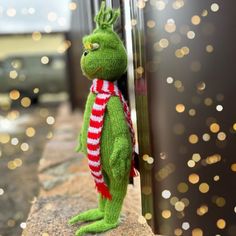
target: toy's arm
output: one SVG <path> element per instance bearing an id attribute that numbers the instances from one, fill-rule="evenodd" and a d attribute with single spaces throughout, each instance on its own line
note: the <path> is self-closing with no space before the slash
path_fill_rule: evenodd
<path id="1" fill-rule="evenodd" d="M 123 109 L 123 106 L 119 98 L 120 97 L 111 97 L 107 105 L 107 110 L 110 118 L 113 137 L 115 138 L 113 148 L 112 154 L 110 158 L 110 164 L 114 178 L 118 178 L 126 176 L 130 168 L 130 164 L 132 152 L 132 146 L 130 133 L 125 116 Z"/>
<path id="2" fill-rule="evenodd" d="M 86 147 L 87 141 L 87 131 L 86 126 L 87 128 L 89 124 L 91 109 L 89 108 L 93 105 L 90 104 L 93 104 L 93 97 L 92 99 L 93 94 L 91 93 L 89 93 L 86 103 L 85 108 L 83 119 L 83 122 L 80 133 L 78 136 L 77 141 L 77 145 L 75 149 L 76 152 L 84 152 L 82 153 L 86 154 L 86 150 L 87 146 Z"/>
<path id="3" fill-rule="evenodd" d="M 79 133 L 77 140 L 77 145 L 75 149 L 76 152 L 82 152 L 82 146 L 81 133 Z"/>

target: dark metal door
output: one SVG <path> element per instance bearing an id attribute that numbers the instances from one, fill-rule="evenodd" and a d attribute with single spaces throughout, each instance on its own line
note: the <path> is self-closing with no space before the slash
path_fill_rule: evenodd
<path id="1" fill-rule="evenodd" d="M 129 0 L 131 14 L 130 25 L 132 29 L 133 41 L 133 50 L 136 99 L 140 153 L 143 213 L 153 228 L 155 232 L 163 235 L 210 236 L 236 236 L 236 160 L 235 156 L 236 126 L 236 109 L 234 108 L 236 83 L 235 75 L 236 31 L 235 14 L 236 2 L 219 0 L 214 1 L 198 0 L 152 0 L 148 1 L 138 0 Z"/>

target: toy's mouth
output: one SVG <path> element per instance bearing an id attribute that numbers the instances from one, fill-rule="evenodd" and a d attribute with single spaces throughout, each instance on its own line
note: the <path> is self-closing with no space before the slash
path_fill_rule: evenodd
<path id="1" fill-rule="evenodd" d="M 99 67 L 95 69 L 90 75 L 91 76 L 93 76 L 97 73 L 103 70 L 103 68 L 101 67 Z"/>

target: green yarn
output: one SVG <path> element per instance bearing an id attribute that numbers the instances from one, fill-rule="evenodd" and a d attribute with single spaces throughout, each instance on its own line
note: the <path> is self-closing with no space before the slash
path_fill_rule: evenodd
<path id="1" fill-rule="evenodd" d="M 91 221 L 101 219 L 101 220 L 82 227 L 76 233 L 77 236 L 81 236 L 89 232 L 94 233 L 103 232 L 118 226 L 120 213 L 122 208 L 123 201 L 127 191 L 131 164 L 132 148 L 132 141 L 128 125 L 125 116 L 122 104 L 119 97 L 112 96 L 109 100 L 107 105 L 102 132 L 100 150 L 103 176 L 112 196 L 112 200 L 107 200 L 99 197 L 99 208 L 86 211 L 72 218 L 68 223 L 73 224 L 79 221 Z M 122 42 L 117 34 L 113 31 L 112 26 L 119 15 L 119 10 L 105 9 L 105 3 L 103 2 L 100 10 L 95 19 L 97 27 L 91 35 L 84 37 L 83 42 L 86 50 L 81 58 L 81 67 L 84 75 L 90 79 L 96 78 L 113 81 L 119 78 L 126 71 L 127 63 L 127 55 Z M 87 152 L 87 136 L 91 112 L 97 94 L 90 93 L 88 96 L 85 109 L 83 125 L 78 140 L 79 144 L 75 150 L 82 151 L 86 156 Z"/>
<path id="2" fill-rule="evenodd" d="M 118 35 L 113 31 L 112 26 L 117 19 L 119 15 L 119 10 L 115 10 L 109 9 L 105 10 L 105 4 L 103 1 L 101 8 L 98 14 L 95 18 L 97 24 L 97 28 L 93 32 L 93 33 L 83 38 L 83 44 L 85 48 L 84 53 L 81 58 L 81 68 L 84 75 L 90 79 L 98 78 L 113 81 L 119 79 L 122 74 L 126 71 L 127 65 L 127 56 L 126 51 L 122 42 Z M 94 44 L 98 45 L 98 47 L 93 47 L 93 43 Z"/>
<path id="3" fill-rule="evenodd" d="M 88 232 L 93 233 L 104 232 L 113 228 L 117 227 L 118 224 L 116 223 L 110 224 L 112 223 L 108 223 L 104 220 L 100 220 L 100 221 L 95 222 L 89 225 L 83 226 L 78 230 L 77 230 L 75 235 L 77 236 L 81 236 Z"/>
<path id="4" fill-rule="evenodd" d="M 100 211 L 101 210 L 97 208 L 95 209 L 91 209 L 76 216 L 69 220 L 69 224 L 73 224 L 79 222 L 77 221 L 82 221 L 82 222 L 98 220 L 104 218 L 104 212 Z"/>
<path id="5" fill-rule="evenodd" d="M 118 18 L 120 14 L 120 9 L 114 10 L 110 8 L 106 8 L 105 2 L 103 2 L 102 1 L 101 6 L 99 13 L 96 15 L 94 20 L 95 20 L 98 29 L 108 29 L 113 27 L 113 25 Z"/>

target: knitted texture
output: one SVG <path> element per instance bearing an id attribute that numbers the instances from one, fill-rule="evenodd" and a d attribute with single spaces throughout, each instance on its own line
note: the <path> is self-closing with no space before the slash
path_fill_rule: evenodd
<path id="1" fill-rule="evenodd" d="M 84 37 L 83 39 L 83 43 L 85 50 L 83 55 L 81 58 L 81 68 L 84 75 L 90 79 L 101 78 L 112 81 L 119 79 L 122 74 L 126 71 L 127 63 L 127 56 L 126 51 L 121 40 L 117 34 L 112 30 L 112 25 L 116 20 L 119 15 L 119 11 L 110 9 L 105 9 L 105 4 L 103 1 L 101 8 L 98 14 L 95 18 L 97 24 L 97 28 L 93 32 L 92 34 Z"/>
<path id="2" fill-rule="evenodd" d="M 126 120 L 129 127 L 130 133 L 132 138 L 133 150 L 133 158 L 134 156 L 134 148 L 135 142 L 134 131 L 132 125 L 129 108 L 122 94 L 114 83 L 107 81 L 96 79 L 94 79 L 90 91 L 93 93 L 97 94 L 92 110 L 90 117 L 88 132 L 87 143 L 87 153 L 89 166 L 97 188 L 98 192 L 100 192 L 102 196 L 108 199 L 112 197 L 106 184 L 103 177 L 100 156 L 100 141 L 104 120 L 104 116 L 107 104 L 111 96 L 118 96 L 122 104 Z M 131 167 L 131 177 L 135 173 L 133 164 Z"/>
<path id="3" fill-rule="evenodd" d="M 100 166 L 96 169 L 92 169 L 92 174 L 95 180 L 97 186 L 103 183 L 102 191 L 106 186 L 106 192 L 100 191 L 99 196 L 99 207 L 79 214 L 72 218 L 68 223 L 73 224 L 79 221 L 88 221 L 99 220 L 95 222 L 79 228 L 76 232 L 76 236 L 81 236 L 87 233 L 97 233 L 106 231 L 115 227 L 119 224 L 119 218 L 124 198 L 126 194 L 130 174 L 132 157 L 134 142 L 131 120 L 127 105 L 118 89 L 114 89 L 114 93 L 105 93 L 92 87 L 87 100 L 85 108 L 83 124 L 78 140 L 77 151 L 81 151 L 88 156 L 88 162 L 89 166 Z M 86 36 L 83 40 L 84 48 L 84 52 L 81 58 L 81 68 L 85 76 L 90 79 L 94 80 L 93 85 L 100 81 L 103 83 L 113 85 L 110 81 L 116 81 L 126 71 L 127 63 L 127 57 L 125 49 L 122 42 L 118 36 L 113 30 L 113 24 L 116 20 L 119 14 L 119 10 L 113 10 L 105 7 L 105 2 L 102 2 L 101 8 L 95 19 L 97 27 L 91 35 Z M 93 114 L 97 105 L 102 105 L 103 110 L 102 114 Z M 92 140 L 98 138 L 90 135 L 99 134 L 99 143 L 95 144 Z M 102 117 L 101 123 L 99 125 L 93 120 L 99 120 L 94 115 Z"/>

